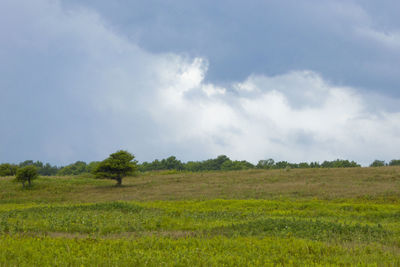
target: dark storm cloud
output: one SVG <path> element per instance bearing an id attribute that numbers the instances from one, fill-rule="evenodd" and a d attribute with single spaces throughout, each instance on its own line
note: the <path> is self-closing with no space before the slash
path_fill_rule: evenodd
<path id="1" fill-rule="evenodd" d="M 399 44 L 398 22 L 394 12 L 388 11 L 389 17 L 384 16 L 386 10 L 372 2 L 340 1 L 224 1 L 110 1 L 5 0 L 0 3 L 0 160 L 16 162 L 31 158 L 64 165 L 77 160 L 99 160 L 120 148 L 131 150 L 142 161 L 174 155 L 183 160 L 199 160 L 224 154 L 236 159 L 257 160 L 270 157 L 281 160 L 302 161 L 348 158 L 366 164 L 376 158 L 387 159 L 398 157 L 400 126 L 399 101 L 397 97 Z"/>
<path id="2" fill-rule="evenodd" d="M 334 83 L 356 87 L 361 90 L 376 91 L 399 98 L 400 70 L 398 64 L 400 57 L 400 40 L 390 48 L 381 42 L 374 42 L 361 31 L 375 31 L 383 33 L 390 37 L 400 33 L 400 20 L 397 12 L 400 8 L 398 1 L 323 1 L 317 0 L 295 1 L 166 1 L 159 0 L 143 1 L 134 1 L 120 0 L 114 1 L 74 0 L 75 5 L 86 5 L 94 8 L 110 21 L 113 26 L 127 36 L 136 41 L 143 47 L 154 52 L 174 52 L 206 57 L 210 63 L 207 80 L 220 83 L 244 79 L 252 73 L 275 75 L 294 70 L 310 69 L 316 70 Z"/>

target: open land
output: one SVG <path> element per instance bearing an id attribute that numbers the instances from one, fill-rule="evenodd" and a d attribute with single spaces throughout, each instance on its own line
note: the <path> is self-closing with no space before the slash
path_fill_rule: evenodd
<path id="1" fill-rule="evenodd" d="M 24 189 L 10 177 L 0 178 L 0 266 L 189 266 L 200 266 L 331 265 L 400 265 L 400 167 L 360 168 L 261 170 L 204 172 L 197 173 L 166 171 L 142 173 L 135 177 L 124 178 L 122 187 L 114 187 L 115 181 L 94 179 L 89 177 L 41 177 L 35 181 L 32 188 Z"/>

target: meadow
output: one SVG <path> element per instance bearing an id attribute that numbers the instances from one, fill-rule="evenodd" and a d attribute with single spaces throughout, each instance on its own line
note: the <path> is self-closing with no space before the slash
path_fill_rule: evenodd
<path id="1" fill-rule="evenodd" d="M 300 266 L 359 265 L 363 266 L 400 265 L 400 167 L 395 167 L 367 168 L 307 169 L 227 171 L 192 173 L 172 171 L 149 172 L 123 179 L 123 187 L 116 187 L 114 181 L 93 179 L 89 177 L 42 177 L 34 181 L 33 188 L 24 189 L 10 177 L 0 178 L 0 266 L 227 266 Z"/>

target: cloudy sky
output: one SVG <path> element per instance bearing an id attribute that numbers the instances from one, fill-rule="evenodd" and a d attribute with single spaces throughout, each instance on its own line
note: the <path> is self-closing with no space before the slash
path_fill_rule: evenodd
<path id="1" fill-rule="evenodd" d="M 19 162 L 27 159 L 38 160 L 60 165 L 80 160 L 89 161 L 102 159 L 118 149 L 127 149 L 141 162 L 174 155 L 183 160 L 201 160 L 225 154 L 234 159 L 245 159 L 253 162 L 269 158 L 294 162 L 332 160 L 337 158 L 348 159 L 367 165 L 375 159 L 389 160 L 400 157 L 400 19 L 398 15 L 400 4 L 399 0 L 262 0 L 237 1 L 145 0 L 0 0 L 0 162 Z"/>

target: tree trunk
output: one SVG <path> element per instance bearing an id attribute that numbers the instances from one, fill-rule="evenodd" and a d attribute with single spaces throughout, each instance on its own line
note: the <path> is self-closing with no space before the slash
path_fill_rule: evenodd
<path id="1" fill-rule="evenodd" d="M 31 179 L 28 179 L 28 182 L 30 188 L 31 186 Z"/>
<path id="2" fill-rule="evenodd" d="M 117 182 L 117 186 L 121 186 L 122 184 L 122 177 L 118 177 L 116 178 Z"/>

